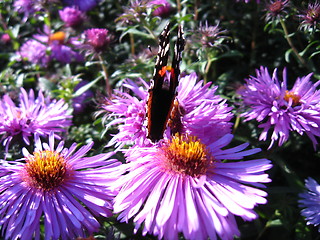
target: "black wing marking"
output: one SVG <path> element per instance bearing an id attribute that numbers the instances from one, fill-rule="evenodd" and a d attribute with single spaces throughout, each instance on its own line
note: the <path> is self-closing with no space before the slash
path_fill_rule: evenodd
<path id="1" fill-rule="evenodd" d="M 180 69 L 179 67 L 181 60 L 185 42 L 183 35 L 182 27 L 179 26 L 177 39 L 174 52 L 174 56 L 172 62 L 172 66 L 170 72 L 170 79 L 165 79 L 166 77 L 167 66 L 170 46 L 170 41 L 169 37 L 170 33 L 168 24 L 160 35 L 159 44 L 159 49 L 155 66 L 155 70 L 149 91 L 149 96 L 147 104 L 147 121 L 148 119 L 147 127 L 148 133 L 147 137 L 153 142 L 158 141 L 163 138 L 163 134 L 166 128 L 176 95 L 176 90 L 179 80 Z"/>

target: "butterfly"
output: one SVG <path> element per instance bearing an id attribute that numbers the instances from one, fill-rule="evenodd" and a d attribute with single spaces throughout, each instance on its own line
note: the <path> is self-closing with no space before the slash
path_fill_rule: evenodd
<path id="1" fill-rule="evenodd" d="M 148 90 L 149 96 L 147 102 L 147 136 L 152 142 L 156 142 L 163 138 L 164 132 L 167 126 L 177 93 L 176 90 L 179 82 L 180 68 L 180 63 L 182 59 L 182 51 L 184 50 L 185 40 L 183 36 L 183 31 L 181 26 L 178 27 L 177 39 L 175 45 L 171 67 L 167 66 L 168 62 L 170 47 L 170 24 L 168 24 L 162 32 L 159 38 L 159 48 L 155 65 L 155 68 L 149 91 Z"/>

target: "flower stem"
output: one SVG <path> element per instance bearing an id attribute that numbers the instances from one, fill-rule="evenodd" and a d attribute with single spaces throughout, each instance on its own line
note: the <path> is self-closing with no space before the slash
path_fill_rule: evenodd
<path id="1" fill-rule="evenodd" d="M 303 66 L 307 67 L 305 60 L 301 57 L 298 51 L 295 47 L 290 37 L 286 26 L 283 20 L 280 17 L 280 22 L 285 35 L 285 38 L 287 41 L 292 50 L 298 59 L 298 60 Z"/>
<path id="2" fill-rule="evenodd" d="M 131 54 L 134 55 L 135 53 L 135 44 L 134 37 L 132 33 L 129 33 L 130 43 Z"/>
<path id="3" fill-rule="evenodd" d="M 204 83 L 205 85 L 208 81 L 208 73 L 212 63 L 212 61 L 208 56 L 207 62 L 206 69 L 205 67 L 204 79 Z"/>
<path id="4" fill-rule="evenodd" d="M 176 0 L 177 10 L 177 11 L 179 14 L 180 16 L 181 10 L 181 1 L 180 0 Z"/>
<path id="5" fill-rule="evenodd" d="M 100 54 L 98 55 L 99 57 L 99 59 L 102 69 L 103 70 L 105 79 L 106 91 L 107 96 L 110 97 L 112 93 L 111 87 L 109 82 L 108 73 L 107 69 L 102 58 Z"/>

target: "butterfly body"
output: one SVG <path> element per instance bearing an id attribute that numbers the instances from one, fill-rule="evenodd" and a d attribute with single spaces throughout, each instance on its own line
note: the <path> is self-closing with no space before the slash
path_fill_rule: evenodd
<path id="1" fill-rule="evenodd" d="M 159 37 L 159 49 L 155 66 L 154 74 L 149 91 L 149 96 L 147 104 L 147 127 L 148 133 L 147 137 L 153 142 L 156 142 L 163 138 L 163 134 L 167 126 L 174 103 L 176 95 L 176 89 L 179 82 L 181 55 L 184 48 L 185 41 L 183 37 L 182 28 L 179 26 L 177 39 L 171 68 L 167 66 L 168 62 L 170 46 L 170 41 L 169 37 L 170 33 L 168 24 Z"/>

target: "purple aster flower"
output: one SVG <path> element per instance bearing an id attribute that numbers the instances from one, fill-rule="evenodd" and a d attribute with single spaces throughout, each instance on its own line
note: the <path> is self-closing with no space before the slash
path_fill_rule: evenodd
<path id="1" fill-rule="evenodd" d="M 45 67 L 47 66 L 50 60 L 50 57 L 47 52 L 47 46 L 37 40 L 31 39 L 27 41 L 21 46 L 21 47 L 19 51 L 21 57 L 26 59 L 32 63 L 35 64 Z"/>
<path id="2" fill-rule="evenodd" d="M 245 121 L 255 119 L 259 122 L 264 122 L 258 126 L 263 129 L 259 139 L 265 141 L 269 130 L 273 128 L 270 147 L 277 141 L 279 146 L 288 140 L 290 131 L 296 131 L 301 135 L 306 133 L 313 143 L 314 147 L 318 144 L 315 136 L 320 136 L 320 108 L 319 104 L 320 96 L 320 92 L 316 89 L 320 81 L 314 84 L 310 81 L 312 74 L 297 79 L 292 89 L 288 91 L 287 87 L 286 70 L 283 71 L 283 82 L 280 82 L 277 77 L 277 69 L 274 70 L 272 77 L 269 74 L 267 68 L 261 67 L 256 73 L 256 77 L 251 76 L 246 82 L 245 86 L 239 92 L 243 100 L 244 105 L 249 108 L 242 116 L 246 117 Z"/>
<path id="3" fill-rule="evenodd" d="M 165 134 L 165 138 L 170 138 L 171 132 L 187 133 L 198 137 L 205 144 L 216 140 L 227 133 L 231 132 L 232 123 L 229 122 L 234 115 L 230 112 L 232 108 L 228 107 L 225 100 L 215 94 L 217 87 L 211 87 L 211 83 L 208 83 L 203 86 L 203 81 L 197 82 L 197 77 L 196 72 L 181 78 L 177 90 L 178 93 L 177 98 L 172 116 L 171 123 Z M 118 147 L 130 143 L 134 143 L 140 146 L 148 146 L 152 143 L 147 137 L 147 130 L 145 122 L 146 116 L 146 109 L 148 94 L 148 84 L 141 79 L 142 87 L 129 80 L 122 86 L 127 89 L 132 91 L 136 96 L 132 96 L 124 91 L 119 91 L 115 90 L 116 94 L 101 107 L 108 112 L 107 116 L 116 118 L 107 125 L 108 129 L 110 126 L 119 124 L 119 133 L 115 135 L 109 144 L 117 143 Z"/>
<path id="4" fill-rule="evenodd" d="M 65 7 L 64 9 L 59 11 L 59 14 L 62 21 L 69 27 L 76 27 L 82 24 L 85 18 L 85 17 L 84 13 L 76 8 L 72 7 Z"/>
<path id="5" fill-rule="evenodd" d="M 313 2 L 315 3 L 309 3 L 308 5 L 308 9 L 304 11 L 302 15 L 300 15 L 298 16 L 303 19 L 302 20 L 300 27 L 302 29 L 309 30 L 313 30 L 319 27 L 320 19 L 320 3 L 317 1 Z"/>
<path id="6" fill-rule="evenodd" d="M 171 140 L 167 139 L 151 147 L 134 147 L 126 152 L 128 173 L 124 175 L 115 183 L 116 187 L 122 187 L 114 200 L 114 212 L 119 214 L 118 218 L 122 221 L 127 221 L 132 218 L 135 225 L 135 232 L 143 225 L 142 235 L 149 233 L 155 235 L 160 239 L 178 239 L 178 234 L 182 232 L 186 239 L 217 239 L 217 235 L 222 239 L 231 239 L 235 236 L 239 236 L 239 230 L 234 216 L 239 216 L 248 221 L 255 219 L 257 215 L 253 209 L 258 204 L 265 204 L 267 193 L 258 188 L 264 188 L 263 183 L 270 182 L 269 175 L 263 172 L 273 167 L 268 159 L 258 159 L 238 162 L 244 157 L 257 153 L 260 149 L 243 150 L 249 145 L 246 143 L 230 149 L 225 149 L 232 139 L 234 135 L 228 134 L 208 145 L 203 144 L 198 138 L 187 135 L 176 134 Z"/>
<path id="7" fill-rule="evenodd" d="M 41 0 L 15 0 L 14 3 L 14 10 L 20 13 L 23 13 L 25 17 L 24 16 L 24 20 L 27 20 L 28 17 L 36 12 L 41 10 L 42 8 L 41 4 Z"/>
<path id="8" fill-rule="evenodd" d="M 63 0 L 63 3 L 68 6 L 74 6 L 78 8 L 82 11 L 88 11 L 92 9 L 97 6 L 100 1 L 101 0 Z"/>
<path id="9" fill-rule="evenodd" d="M 52 59 L 53 58 L 62 63 L 70 63 L 73 61 L 80 62 L 84 60 L 83 56 L 77 52 L 72 49 L 71 47 L 60 43 L 56 41 L 53 41 L 50 46 Z"/>
<path id="10" fill-rule="evenodd" d="M 24 158 L 20 161 L 13 162 L 0 167 L 6 174 L 0 177 L 0 225 L 5 239 L 40 239 L 40 223 L 44 221 L 44 229 L 45 239 L 74 239 L 78 237 L 83 237 L 99 230 L 100 225 L 95 216 L 99 215 L 107 217 L 112 215 L 111 211 L 112 207 L 111 201 L 117 192 L 108 186 L 122 174 L 120 163 L 114 159 L 109 159 L 113 153 L 101 154 L 89 157 L 83 157 L 92 148 L 93 142 L 81 147 L 76 152 L 77 144 L 73 143 L 69 149 L 64 147 L 64 142 L 59 142 L 58 146 L 54 148 L 54 135 L 50 133 L 49 143 L 41 143 L 40 138 L 36 137 L 34 153 L 30 153 L 25 149 L 23 149 Z"/>
<path id="11" fill-rule="evenodd" d="M 304 208 L 301 212 L 301 215 L 305 217 L 307 221 L 307 225 L 313 224 L 311 225 L 318 226 L 320 223 L 320 214 L 319 216 L 320 208 L 320 186 L 315 180 L 310 177 L 309 178 L 305 180 L 305 185 L 307 189 L 308 190 L 303 193 L 299 194 L 300 199 L 299 202 L 299 207 Z M 320 231 L 320 226 L 318 229 L 319 233 Z"/>
<path id="12" fill-rule="evenodd" d="M 3 145 L 6 145 L 7 150 L 12 139 L 16 137 L 23 140 L 26 144 L 30 145 L 30 137 L 36 134 L 43 136 L 49 135 L 51 131 L 57 133 L 65 131 L 65 128 L 71 125 L 71 115 L 67 113 L 68 107 L 62 98 L 58 101 L 52 100 L 48 97 L 44 97 L 43 93 L 40 90 L 37 99 L 35 96 L 33 90 L 29 90 L 29 95 L 22 87 L 19 97 L 19 103 L 18 107 L 8 95 L 4 95 L 0 103 L 0 135 L 3 135 Z"/>
<path id="13" fill-rule="evenodd" d="M 155 7 L 155 8 L 152 14 L 155 16 L 165 17 L 169 15 L 172 10 L 173 9 L 171 5 L 168 1 L 164 0 L 153 0 L 148 3 L 152 6 Z"/>
<path id="14" fill-rule="evenodd" d="M 73 38 L 67 39 L 65 33 L 61 31 L 55 33 L 47 35 L 47 40 L 50 47 L 52 57 L 60 62 L 65 63 L 69 63 L 73 61 L 83 61 L 83 56 L 77 52 L 73 50 L 71 46 L 76 46 L 80 44 L 80 42 L 77 42 L 75 38 Z M 37 35 L 39 36 L 34 36 L 39 39 L 44 38 L 44 36 L 41 36 Z"/>
<path id="15" fill-rule="evenodd" d="M 99 53 L 103 51 L 110 45 L 112 38 L 112 37 L 107 29 L 92 28 L 85 31 L 85 38 L 86 38 L 83 48 L 87 50 L 89 54 L 94 53 Z"/>

